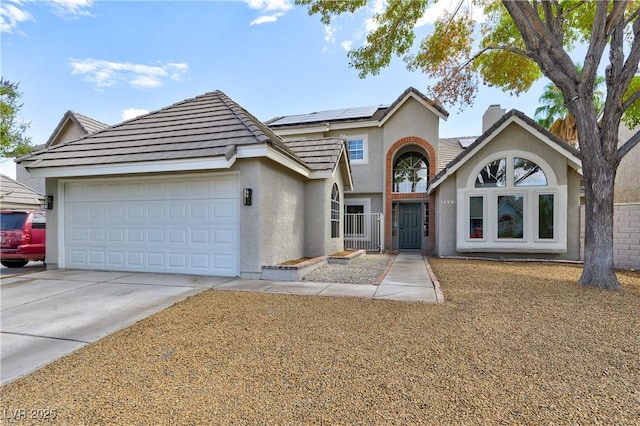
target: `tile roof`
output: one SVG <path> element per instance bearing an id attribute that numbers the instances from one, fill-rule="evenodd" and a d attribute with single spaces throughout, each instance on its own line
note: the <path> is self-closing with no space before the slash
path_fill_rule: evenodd
<path id="1" fill-rule="evenodd" d="M 56 138 L 66 122 L 70 120 L 77 124 L 80 129 L 86 134 L 90 134 L 110 127 L 106 124 L 81 114 L 68 110 L 63 116 L 59 123 L 47 141 L 43 146 L 49 146 Z M 42 146 L 37 146 L 36 150 L 42 149 Z"/>
<path id="2" fill-rule="evenodd" d="M 438 161 L 436 173 L 442 169 L 458 155 L 465 149 L 461 144 L 459 138 L 440 138 L 438 146 Z"/>
<path id="3" fill-rule="evenodd" d="M 159 110 L 98 131 L 80 139 L 56 145 L 17 160 L 24 163 L 28 169 L 85 165 L 84 166 L 198 158 L 223 155 L 228 159 L 235 154 L 236 146 L 263 143 L 267 143 L 299 163 L 304 164 L 284 143 L 273 131 L 229 98 L 221 91 L 217 90 L 197 97 L 185 100 Z"/>
<path id="4" fill-rule="evenodd" d="M 0 205 L 4 208 L 39 208 L 43 201 L 43 195 L 5 175 L 0 175 Z"/>
<path id="5" fill-rule="evenodd" d="M 534 130 L 550 140 L 578 159 L 580 159 L 580 153 L 576 148 L 554 134 L 520 111 L 513 109 L 504 115 L 499 119 L 478 138 L 442 168 L 431 181 L 430 187 L 439 185 L 439 181 L 444 178 L 450 169 L 466 159 L 473 151 L 476 147 L 480 145 L 495 132 L 507 121 L 513 117 L 519 118 Z"/>
<path id="6" fill-rule="evenodd" d="M 78 123 L 88 134 L 101 130 L 105 129 L 110 126 L 106 124 L 94 119 L 78 113 L 71 111 L 72 114 L 76 119 Z"/>
<path id="7" fill-rule="evenodd" d="M 286 145 L 301 159 L 306 163 L 311 170 L 333 170 L 343 152 L 344 146 L 344 140 L 340 138 L 325 138 L 321 139 L 290 140 L 285 141 Z"/>

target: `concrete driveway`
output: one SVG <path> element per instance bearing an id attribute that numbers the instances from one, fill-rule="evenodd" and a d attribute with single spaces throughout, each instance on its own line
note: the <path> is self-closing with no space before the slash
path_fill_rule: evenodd
<path id="1" fill-rule="evenodd" d="M 67 270 L 54 270 L 2 278 L 0 289 L 0 384 L 4 384 L 38 369 L 56 359 L 168 307 L 182 299 L 233 280 L 232 278 L 202 276 Z"/>

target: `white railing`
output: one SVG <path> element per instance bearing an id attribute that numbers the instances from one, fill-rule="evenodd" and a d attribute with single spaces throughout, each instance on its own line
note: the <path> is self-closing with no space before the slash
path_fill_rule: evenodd
<path id="1" fill-rule="evenodd" d="M 384 247 L 384 218 L 382 213 L 349 213 L 344 215 L 344 245 L 345 249 L 363 249 L 370 252 L 382 252 Z"/>

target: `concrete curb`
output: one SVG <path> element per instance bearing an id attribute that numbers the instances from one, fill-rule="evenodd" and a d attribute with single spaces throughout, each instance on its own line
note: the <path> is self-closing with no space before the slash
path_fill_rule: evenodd
<path id="1" fill-rule="evenodd" d="M 426 256 L 422 256 L 428 273 L 433 283 L 437 303 L 444 303 L 445 299 L 441 289 L 439 281 L 436 276 L 431 267 Z"/>

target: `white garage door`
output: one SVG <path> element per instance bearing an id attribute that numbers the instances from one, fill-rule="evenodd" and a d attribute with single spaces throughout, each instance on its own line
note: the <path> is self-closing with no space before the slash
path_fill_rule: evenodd
<path id="1" fill-rule="evenodd" d="M 237 175 L 199 175 L 187 177 L 104 179 L 97 181 L 78 181 L 65 183 L 64 204 L 64 222 L 65 268 L 177 273 L 207 275 L 234 276 L 239 275 L 239 188 Z"/>

